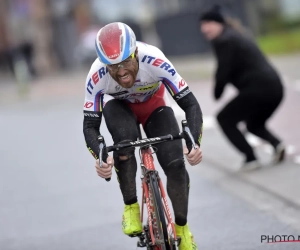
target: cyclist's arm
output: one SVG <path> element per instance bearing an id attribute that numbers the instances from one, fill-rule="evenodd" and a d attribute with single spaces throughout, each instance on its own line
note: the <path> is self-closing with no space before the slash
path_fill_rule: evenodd
<path id="1" fill-rule="evenodd" d="M 101 118 L 97 118 L 99 119 L 94 118 L 94 120 L 91 120 L 85 116 L 84 118 L 83 125 L 83 131 L 85 139 L 86 145 L 88 149 L 95 159 L 98 159 L 99 152 L 99 144 L 97 140 L 97 139 L 100 134 L 99 130 L 101 122 Z"/>
<path id="2" fill-rule="evenodd" d="M 99 82 L 95 83 L 92 78 L 88 76 L 86 83 L 85 100 L 83 110 L 84 115 L 83 124 L 83 132 L 87 148 L 94 158 L 98 160 L 100 149 L 99 151 L 99 146 L 98 137 L 100 134 L 100 128 L 102 116 L 102 110 L 105 103 L 114 98 L 104 93 L 104 87 L 103 83 Z"/>
<path id="3" fill-rule="evenodd" d="M 197 100 L 192 92 L 189 92 L 187 95 L 178 100 L 177 99 L 177 103 L 185 113 L 187 122 L 192 134 L 194 139 L 195 139 L 195 143 L 196 143 L 200 146 L 202 138 L 203 124 L 203 118 L 202 111 L 199 104 Z"/>

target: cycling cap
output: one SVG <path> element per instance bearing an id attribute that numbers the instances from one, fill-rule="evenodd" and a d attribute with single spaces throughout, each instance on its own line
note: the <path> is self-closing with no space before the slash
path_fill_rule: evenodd
<path id="1" fill-rule="evenodd" d="M 97 53 L 99 60 L 105 64 L 116 64 L 121 62 L 127 58 L 133 53 L 135 52 L 136 46 L 136 37 L 132 29 L 127 25 L 121 22 L 114 22 L 109 24 L 108 24 L 101 28 L 98 32 L 96 38 L 95 45 Z"/>

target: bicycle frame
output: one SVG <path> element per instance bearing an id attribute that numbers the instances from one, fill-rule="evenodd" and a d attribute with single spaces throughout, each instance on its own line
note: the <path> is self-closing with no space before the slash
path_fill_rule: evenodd
<path id="1" fill-rule="evenodd" d="M 170 244 L 175 245 L 173 244 L 180 242 L 176 235 L 175 227 L 170 210 L 168 205 L 167 198 L 162 182 L 154 165 L 154 160 L 152 154 L 151 146 L 154 144 L 172 140 L 183 139 L 187 140 L 191 143 L 193 148 L 197 148 L 194 140 L 185 120 L 182 120 L 182 133 L 175 135 L 166 135 L 153 138 L 148 138 L 142 139 L 140 127 L 138 123 L 138 136 L 140 140 L 131 142 L 127 142 L 108 147 L 105 146 L 104 136 L 99 135 L 98 140 L 100 143 L 99 147 L 100 151 L 99 156 L 100 167 L 102 167 L 102 162 L 107 160 L 108 152 L 117 151 L 123 148 L 140 147 L 141 151 L 141 164 L 142 174 L 141 178 L 142 182 L 142 192 L 141 219 L 142 224 L 144 227 L 143 233 L 139 235 L 134 235 L 139 237 L 140 241 L 138 242 L 138 246 L 143 247 L 153 247 L 158 250 L 160 248 L 157 246 L 164 243 L 156 241 L 153 228 L 154 229 L 158 230 L 155 218 L 153 216 L 155 208 L 153 204 L 151 204 L 151 195 L 150 178 L 152 177 L 153 171 L 156 175 L 156 180 L 158 184 L 158 193 L 160 190 L 161 201 L 166 220 L 168 237 L 173 234 L 174 239 L 168 239 Z M 148 215 L 148 223 L 149 229 L 143 224 L 144 210 L 144 205 L 146 204 Z M 148 239 L 151 238 L 151 245 L 149 245 Z M 110 182 L 110 177 L 105 180 Z M 154 220 L 152 223 L 152 217 Z M 145 239 L 148 241 L 145 243 Z M 174 240 L 171 243 L 170 240 Z"/>
<path id="2" fill-rule="evenodd" d="M 159 189 L 161 193 L 162 202 L 164 210 L 167 220 L 167 228 L 168 232 L 172 231 L 174 238 L 173 240 L 176 242 L 177 238 L 174 224 L 170 210 L 168 205 L 167 198 L 163 185 L 162 181 L 159 177 L 158 173 L 155 169 L 153 156 L 152 155 L 151 147 L 141 148 L 141 152 L 142 158 L 141 156 L 142 178 L 141 176 L 142 184 L 142 194 L 141 217 L 141 221 L 143 225 L 144 207 L 145 203 L 147 208 L 148 214 L 148 222 L 151 241 L 155 247 L 156 246 L 155 237 L 153 233 L 155 226 L 156 220 L 153 226 L 151 213 L 155 210 L 151 202 L 149 187 L 147 180 L 147 174 L 150 172 L 156 172 L 158 178 L 157 178 Z"/>

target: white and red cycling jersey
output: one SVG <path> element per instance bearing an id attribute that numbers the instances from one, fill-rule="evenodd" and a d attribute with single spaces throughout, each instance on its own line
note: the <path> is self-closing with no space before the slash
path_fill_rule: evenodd
<path id="1" fill-rule="evenodd" d="M 93 63 L 86 79 L 85 94 L 84 111 L 93 111 L 96 113 L 90 112 L 85 112 L 85 116 L 97 116 L 97 113 L 102 111 L 106 103 L 113 99 L 117 99 L 124 100 L 131 108 L 141 123 L 144 124 L 151 113 L 159 106 L 169 106 L 165 89 L 169 92 L 172 97 L 177 101 L 188 94 L 190 91 L 186 82 L 176 71 L 173 65 L 165 56 L 161 50 L 154 46 L 137 41 L 139 64 L 139 70 L 134 85 L 128 89 L 122 87 L 111 77 L 105 64 L 101 63 L 98 58 Z"/>

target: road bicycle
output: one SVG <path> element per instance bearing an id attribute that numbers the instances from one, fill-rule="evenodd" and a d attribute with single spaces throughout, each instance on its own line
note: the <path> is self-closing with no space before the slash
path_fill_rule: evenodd
<path id="1" fill-rule="evenodd" d="M 143 230 L 142 234 L 132 235 L 132 237 L 138 237 L 137 247 L 145 247 L 149 250 L 176 250 L 180 243 L 180 238 L 176 234 L 173 220 L 167 200 L 167 196 L 161 179 L 154 165 L 153 155 L 156 151 L 152 145 L 172 140 L 185 139 L 187 145 L 192 145 L 195 149 L 196 146 L 186 120 L 181 120 L 182 132 L 176 135 L 167 135 L 156 137 L 142 139 L 140 125 L 139 123 L 137 124 L 138 128 L 138 140 L 130 142 L 120 143 L 112 146 L 106 147 L 104 137 L 100 135 L 98 138 L 100 151 L 99 156 L 100 167 L 102 167 L 102 161 L 106 162 L 108 156 L 108 152 L 117 151 L 125 148 L 136 147 L 140 147 L 140 157 L 142 192 L 141 215 L 141 221 L 143 226 Z M 144 206 L 147 210 L 147 218 L 145 223 L 143 223 L 144 211 L 145 213 Z M 105 180 L 110 181 L 110 177 Z"/>

